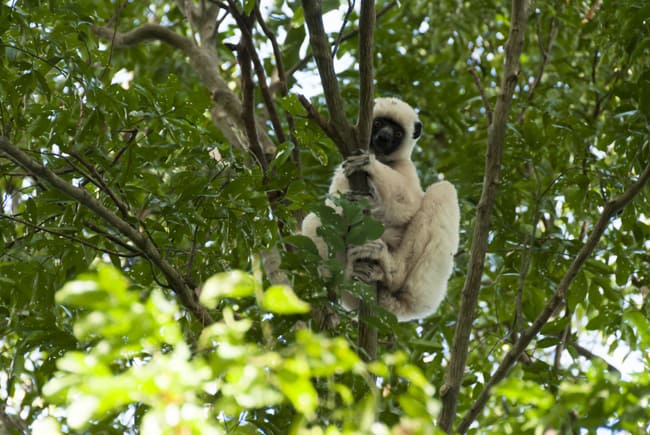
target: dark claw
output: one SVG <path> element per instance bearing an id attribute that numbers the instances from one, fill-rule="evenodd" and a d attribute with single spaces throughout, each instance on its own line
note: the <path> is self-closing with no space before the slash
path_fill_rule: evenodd
<path id="1" fill-rule="evenodd" d="M 343 195 L 347 200 L 352 201 L 356 201 L 365 200 L 369 201 L 373 199 L 372 193 L 368 192 L 354 191 L 350 190 L 343 193 Z"/>
<path id="2" fill-rule="evenodd" d="M 370 284 L 383 281 L 385 276 L 384 277 L 384 272 L 380 266 L 380 265 L 374 262 L 362 261 L 357 261 L 353 266 L 353 277 L 360 281 Z"/>

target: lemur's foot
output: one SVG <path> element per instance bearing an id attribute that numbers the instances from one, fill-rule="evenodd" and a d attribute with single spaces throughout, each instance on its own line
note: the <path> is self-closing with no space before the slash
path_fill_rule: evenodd
<path id="1" fill-rule="evenodd" d="M 367 241 L 362 245 L 357 245 L 349 246 L 347 250 L 347 261 L 353 263 L 360 260 L 369 260 L 380 261 L 383 257 L 385 252 L 386 246 L 384 242 L 380 240 Z"/>

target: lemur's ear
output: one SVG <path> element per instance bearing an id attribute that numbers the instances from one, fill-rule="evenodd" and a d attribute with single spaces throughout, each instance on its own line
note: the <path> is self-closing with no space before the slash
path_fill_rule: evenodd
<path id="1" fill-rule="evenodd" d="M 415 122 L 414 127 L 413 135 L 413 139 L 416 139 L 420 137 L 422 133 L 422 123 L 418 121 L 419 122 Z"/>

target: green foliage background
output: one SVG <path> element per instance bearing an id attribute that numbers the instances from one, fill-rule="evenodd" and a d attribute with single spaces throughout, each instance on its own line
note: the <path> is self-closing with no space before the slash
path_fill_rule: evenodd
<path id="1" fill-rule="evenodd" d="M 259 297 L 221 298 L 210 313 L 223 322 L 229 307 L 252 326 L 239 338 L 244 358 L 284 351 L 287 359 L 301 343 L 298 331 L 319 330 L 322 336 L 308 334 L 321 358 L 332 343 L 351 349 L 356 339 L 356 321 L 332 299 L 332 286 L 318 277 L 319 259 L 304 240 L 293 235 L 303 213 L 320 205 L 333 169 L 340 159 L 333 144 L 303 113 L 291 92 L 298 79 L 289 79 L 290 97 L 276 99 L 280 107 L 295 118 L 295 142 L 278 143 L 270 174 L 264 174 L 247 153 L 227 142 L 207 113 L 214 102 L 181 52 L 157 41 L 121 50 L 94 35 L 90 25 L 105 25 L 117 10 L 114 1 L 9 1 L 0 5 L 0 134 L 68 181 L 84 189 L 149 236 L 164 257 L 195 287 L 217 273 L 238 269 L 253 271 L 256 255 L 276 245 L 281 248 L 282 264 L 298 297 L 312 304 L 311 314 L 279 315 L 265 309 Z M 554 291 L 606 202 L 621 193 L 650 161 L 650 4 L 644 0 L 573 2 L 562 0 L 532 3 L 518 88 L 510 113 L 501 180 L 466 374 L 457 409 L 463 416 L 511 344 L 512 335 L 533 320 Z M 223 379 L 214 356 L 196 354 L 204 330 L 200 321 L 177 306 L 160 273 L 120 233 L 77 202 L 26 173 L 0 152 L 0 399 L 0 429 L 18 433 L 49 414 L 63 422 L 65 431 L 85 430 L 92 433 L 137 433 L 144 414 L 158 406 L 144 398 L 90 390 L 90 395 L 115 402 L 81 429 L 67 421 L 60 411 L 72 397 L 44 396 L 44 386 L 69 370 L 75 356 L 97 352 L 101 334 L 89 337 L 78 332 L 94 311 L 110 314 L 123 329 L 106 333 L 109 353 L 102 355 L 111 381 L 137 362 L 171 376 L 173 387 L 190 390 L 188 402 L 215 404 L 203 426 L 243 433 L 284 433 L 308 414 L 283 390 L 275 401 L 248 408 L 236 407 L 225 392 L 207 397 L 194 373 L 206 367 L 208 379 Z M 396 324 L 388 315 L 377 316 L 383 359 L 397 352 L 395 367 L 410 367 L 438 389 L 443 383 L 471 241 L 470 236 L 481 188 L 488 113 L 480 92 L 493 108 L 509 24 L 509 2 L 405 1 L 380 17 L 375 39 L 376 95 L 397 95 L 419 109 L 425 132 L 414 155 L 424 187 L 444 176 L 456 185 L 462 205 L 461 244 L 447 298 L 436 315 L 417 323 Z M 569 291 L 566 309 L 545 327 L 508 379 L 498 387 L 472 433 L 532 433 L 548 428 L 566 432 L 603 428 L 640 434 L 650 432 L 650 307 L 650 198 L 647 187 L 613 222 Z M 327 426 L 345 420 L 331 413 L 356 414 L 339 401 L 328 401 L 342 384 L 351 388 L 354 398 L 373 397 L 373 401 L 358 404 L 389 429 L 405 416 L 421 418 L 427 414 L 368 392 L 368 382 L 347 383 L 333 370 L 321 384 L 310 374 L 301 379 L 316 386 L 319 404 L 304 427 Z M 291 67 L 304 56 L 305 30 L 299 1 L 271 3 L 267 23 L 279 37 L 284 64 Z M 162 23 L 185 37 L 193 30 L 175 2 L 128 2 L 111 25 L 124 32 L 147 22 Z M 114 265 L 115 278 L 99 285 L 102 291 L 77 303 L 54 293 L 91 267 L 97 259 Z M 221 60 L 221 73 L 239 94 L 237 59 L 223 44 L 238 41 L 237 25 L 226 20 L 213 41 Z M 354 65 L 338 74 L 351 119 L 356 116 L 358 77 Z M 171 336 L 153 340 L 161 331 L 152 326 L 128 327 L 146 321 L 165 322 L 155 314 L 166 306 Z M 397 393 L 409 390 L 419 375 L 400 373 L 392 379 Z M 356 37 L 342 41 L 337 58 L 357 58 Z M 111 79 L 123 68 L 134 73 L 127 90 Z M 603 363 L 615 352 L 631 354 L 617 370 Z M 174 355 L 185 347 L 192 356 L 181 355 L 185 372 L 172 372 Z M 275 64 L 268 48 L 260 51 L 269 76 Z M 523 317 L 516 320 L 515 297 L 522 293 Z M 222 409 L 232 418 L 225 427 L 215 420 Z M 122 212 L 105 191 L 112 190 L 126 207 Z M 87 181 L 92 175 L 101 174 L 105 189 Z M 207 154 L 216 147 L 224 159 L 217 161 Z M 258 47 L 267 44 L 266 36 L 256 33 Z M 353 12 L 347 29 L 354 30 L 358 21 Z M 136 302 L 144 307 L 137 315 L 129 311 Z M 255 273 L 260 288 L 271 286 Z M 298 149 L 300 165 L 288 156 Z M 324 2 L 326 10 L 338 7 L 338 2 Z M 130 340 L 139 348 L 123 352 Z M 315 73 L 312 61 L 301 70 Z M 322 97 L 311 101 L 322 109 Z M 116 301 L 128 293 L 128 303 Z M 423 387 L 431 399 L 438 395 Z M 244 387 L 231 383 L 239 394 Z"/>

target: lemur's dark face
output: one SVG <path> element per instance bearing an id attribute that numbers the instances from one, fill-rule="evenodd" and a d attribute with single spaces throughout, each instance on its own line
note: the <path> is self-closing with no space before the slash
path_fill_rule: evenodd
<path id="1" fill-rule="evenodd" d="M 404 127 L 399 123 L 388 117 L 376 117 L 373 121 L 371 139 L 369 148 L 376 156 L 381 161 L 387 161 L 392 159 L 387 158 L 397 151 L 403 146 L 410 146 L 414 140 L 418 139 L 422 132 L 422 124 L 418 120 L 413 126 L 413 130 L 412 137 L 407 137 L 407 133 Z"/>
<path id="2" fill-rule="evenodd" d="M 378 117 L 373 120 L 373 124 L 370 145 L 370 150 L 378 156 L 388 156 L 398 149 L 404 142 L 406 135 L 405 129 L 400 125 L 389 118 L 383 117 Z"/>

